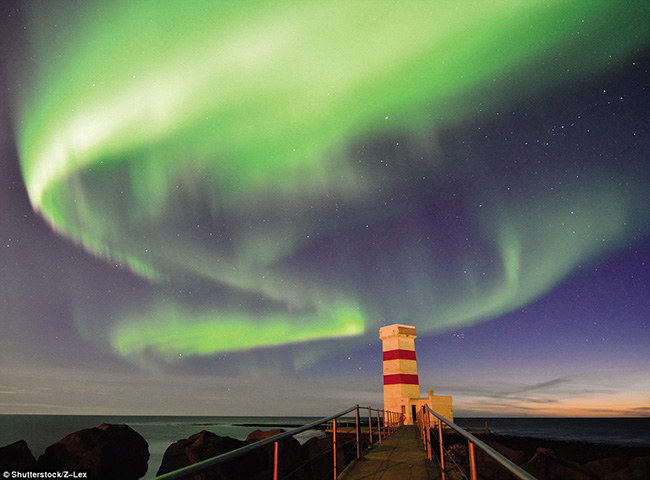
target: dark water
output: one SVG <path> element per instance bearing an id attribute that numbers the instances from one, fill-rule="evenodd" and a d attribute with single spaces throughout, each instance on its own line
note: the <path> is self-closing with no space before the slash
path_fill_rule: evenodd
<path id="1" fill-rule="evenodd" d="M 499 434 L 531 437 L 555 440 L 601 444 L 629 446 L 650 446 L 650 417 L 645 418 L 457 418 L 456 423 L 460 426 L 467 429 L 483 429 L 486 420 L 488 423 L 489 429 L 492 433 Z"/>
<path id="2" fill-rule="evenodd" d="M 251 430 L 281 427 L 288 429 L 314 421 L 313 417 L 195 417 L 145 416 L 66 416 L 44 415 L 0 415 L 0 447 L 21 439 L 26 440 L 33 454 L 38 458 L 48 446 L 70 433 L 81 429 L 95 427 L 102 423 L 127 424 L 147 440 L 150 452 L 149 469 L 145 479 L 153 478 L 161 462 L 165 449 L 172 443 L 202 430 L 243 440 Z M 650 446 L 650 418 L 456 418 L 457 425 L 470 429 L 483 429 L 486 419 L 491 433 L 590 443 L 632 446 Z M 320 431 L 309 431 L 298 438 L 301 442 L 313 436 L 323 435 Z"/>

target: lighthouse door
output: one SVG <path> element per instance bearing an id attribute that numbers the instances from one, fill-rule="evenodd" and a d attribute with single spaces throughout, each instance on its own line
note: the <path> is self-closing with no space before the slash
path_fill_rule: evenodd
<path id="1" fill-rule="evenodd" d="M 412 419 L 413 423 L 416 423 L 416 415 L 417 417 L 416 409 L 416 405 L 411 405 L 412 415 Z"/>

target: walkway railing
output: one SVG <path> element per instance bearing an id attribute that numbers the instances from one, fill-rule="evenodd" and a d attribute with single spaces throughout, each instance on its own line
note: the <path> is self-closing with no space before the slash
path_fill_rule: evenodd
<path id="1" fill-rule="evenodd" d="M 362 412 L 368 414 L 369 441 L 370 447 L 373 443 L 373 427 L 376 433 L 374 435 L 379 443 L 403 425 L 402 415 L 396 412 L 374 409 L 370 407 L 361 407 L 357 405 L 336 414 L 321 419 L 225 453 L 158 476 L 153 480 L 171 480 L 180 479 L 243 456 L 268 445 L 274 444 L 273 480 L 278 480 L 279 465 L 278 454 L 280 441 L 298 434 L 324 425 L 327 431 L 332 431 L 332 454 L 333 479 L 335 480 L 344 466 L 337 464 L 337 433 L 351 433 L 351 430 L 343 431 L 340 424 L 346 421 L 345 416 L 354 412 L 354 430 L 356 442 L 356 459 L 360 458 L 362 453 L 362 445 L 367 443 L 361 437 L 362 433 L 361 427 L 367 424 L 361 420 Z M 351 418 L 348 424 L 352 422 Z"/>
<path id="2" fill-rule="evenodd" d="M 446 479 L 445 468 L 445 458 L 443 444 L 443 434 L 442 423 L 444 423 L 463 437 L 468 441 L 470 476 L 471 480 L 478 480 L 475 456 L 475 447 L 477 447 L 517 478 L 524 480 L 536 480 L 536 478 L 506 458 L 491 447 L 480 440 L 468 432 L 444 417 L 433 411 L 429 406 L 423 405 L 421 413 L 418 419 L 418 425 L 422 434 L 423 443 L 429 459 L 432 460 L 431 424 L 431 416 L 438 419 L 437 423 L 441 470 L 442 474 L 442 480 Z"/>

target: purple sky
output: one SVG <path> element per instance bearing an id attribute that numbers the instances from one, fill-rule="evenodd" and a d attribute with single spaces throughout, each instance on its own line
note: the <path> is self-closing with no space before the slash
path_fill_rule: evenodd
<path id="1" fill-rule="evenodd" d="M 207 309 L 238 306 L 262 326 L 269 322 L 260 312 L 278 314 L 278 303 L 223 283 L 206 283 L 190 275 L 160 285 L 89 251 L 78 242 L 56 232 L 32 207 L 21 168 L 20 140 L 25 124 L 18 113 L 30 96 L 29 81 L 17 82 L 14 68 L 38 62 L 30 57 L 22 27 L 30 22 L 19 8 L 3 14 L 0 54 L 0 206 L 0 413 L 231 415 L 324 415 L 355 404 L 382 405 L 381 326 L 393 323 L 414 324 L 419 332 L 416 348 L 422 390 L 453 396 L 456 416 L 495 415 L 650 416 L 650 170 L 650 52 L 647 45 L 578 80 L 562 82 L 551 77 L 547 88 L 519 92 L 501 104 L 484 106 L 472 95 L 462 109 L 476 111 L 461 120 L 419 132 L 375 133 L 352 139 L 347 148 L 355 153 L 355 166 L 391 189 L 366 201 L 346 203 L 343 221 L 318 212 L 310 219 L 313 237 L 281 261 L 281 268 L 310 287 L 349 294 L 364 313 L 364 332 L 352 338 L 318 338 L 296 343 L 273 342 L 252 349 L 217 351 L 172 363 L 147 352 L 137 359 L 120 353 L 108 337 L 121 317 L 135 318 L 156 300 Z M 177 206 L 176 217 L 191 223 L 217 221 L 200 207 L 184 210 Z M 99 192 L 110 172 L 95 174 L 92 185 Z M 400 163 L 399 168 L 381 174 L 385 158 Z M 112 193 L 101 192 L 106 205 L 119 205 Z M 514 290 L 494 288 L 516 277 Z M 508 270 L 508 252 L 517 252 L 512 272 Z M 551 67 L 535 65 L 534 75 L 545 75 Z M 425 135 L 425 148 L 412 140 Z M 400 151 L 400 141 L 416 147 Z"/>

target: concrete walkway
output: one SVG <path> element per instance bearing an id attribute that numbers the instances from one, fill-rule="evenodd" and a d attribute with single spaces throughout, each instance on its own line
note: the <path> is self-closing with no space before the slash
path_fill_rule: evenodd
<path id="1" fill-rule="evenodd" d="M 429 480 L 440 478 L 440 471 L 438 466 L 428 460 L 426 454 L 420 442 L 420 435 L 416 426 L 410 425 L 401 428 L 380 444 L 376 444 L 360 458 L 347 467 L 339 477 L 339 480 Z"/>

